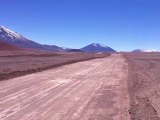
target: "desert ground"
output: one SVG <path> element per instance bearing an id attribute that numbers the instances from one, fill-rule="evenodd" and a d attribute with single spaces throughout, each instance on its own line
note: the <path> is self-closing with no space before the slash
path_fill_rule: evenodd
<path id="1" fill-rule="evenodd" d="M 101 53 L 97 54 L 71 53 L 62 53 L 61 55 L 56 53 L 47 54 L 38 53 L 34 54 L 26 53 L 18 53 L 12 54 L 8 53 L 0 56 L 1 63 L 0 65 L 6 64 L 8 59 L 8 68 L 16 63 L 24 63 L 19 66 L 19 68 L 24 66 L 25 70 L 32 68 L 32 64 L 38 64 L 35 71 L 24 75 L 22 74 L 15 76 L 10 76 L 6 81 L 4 76 L 0 83 L 0 120 L 160 120 L 160 80 L 159 82 L 160 74 L 160 53 L 126 53 L 104 54 Z M 39 63 L 35 63 L 40 59 L 42 62 L 46 62 L 52 67 L 47 67 Z M 54 60 L 61 61 L 59 68 L 54 66 L 58 64 Z M 1 66 L 1 72 L 5 73 Z M 7 73 L 13 73 L 14 69 Z M 24 62 L 27 57 L 28 61 Z M 37 71 L 40 66 L 41 70 Z M 66 58 L 64 62 L 62 58 Z M 28 62 L 31 58 L 32 62 Z M 30 63 L 30 67 L 26 67 Z M 81 55 L 78 58 L 77 55 Z M 15 59 L 11 59 L 12 56 Z"/>
<path id="2" fill-rule="evenodd" d="M 129 112 L 131 117 L 131 120 L 160 120 L 160 53 L 131 53 L 133 54 L 126 54 L 123 56 L 127 59 L 129 67 L 128 82 L 128 87 L 130 98 L 130 108 Z"/>
<path id="3" fill-rule="evenodd" d="M 111 55 L 108 53 L 103 53 L 97 54 L 93 53 L 67 52 L 57 52 L 39 51 L 32 51 L 29 50 L 25 51 L 0 51 L 0 80 L 4 80 L 15 77 L 22 76 L 28 74 L 39 72 L 45 70 L 50 69 L 64 65 L 86 60 L 105 57 Z"/>
<path id="4" fill-rule="evenodd" d="M 28 75 L 0 82 L 0 119 L 3 120 L 42 120 L 106 120 L 129 120 L 129 116 L 128 112 L 129 106 L 129 98 L 127 84 L 127 73 L 128 67 L 126 62 L 122 55 L 112 55 L 108 57 L 85 61 L 63 66 L 53 69 L 48 70 L 41 72 Z"/>

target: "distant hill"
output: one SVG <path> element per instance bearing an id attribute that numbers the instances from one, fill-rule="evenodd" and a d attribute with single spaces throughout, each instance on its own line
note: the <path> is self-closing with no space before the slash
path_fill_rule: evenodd
<path id="1" fill-rule="evenodd" d="M 140 53 L 144 51 L 140 49 L 136 49 L 131 52 L 137 53 Z"/>
<path id="2" fill-rule="evenodd" d="M 160 51 L 156 50 L 145 50 L 138 49 L 131 51 L 135 53 L 148 52 L 160 52 Z"/>
<path id="3" fill-rule="evenodd" d="M 3 51 L 14 51 L 25 50 L 21 48 L 14 45 L 12 45 L 8 43 L 0 41 L 0 50 Z"/>
<path id="4" fill-rule="evenodd" d="M 107 46 L 97 43 L 93 43 L 91 44 L 86 46 L 80 49 L 83 51 L 88 52 L 117 52 L 115 50 Z"/>
<path id="5" fill-rule="evenodd" d="M 69 49 L 66 51 L 71 52 L 84 52 L 80 49 Z"/>
<path id="6" fill-rule="evenodd" d="M 58 51 L 63 51 L 63 48 L 59 47 L 55 45 L 43 45 L 30 40 L 24 37 L 20 34 L 7 28 L 3 26 L 0 26 L 0 41 L 6 42 L 10 44 L 18 46 L 23 48 L 27 48 L 38 49 L 43 50 Z"/>

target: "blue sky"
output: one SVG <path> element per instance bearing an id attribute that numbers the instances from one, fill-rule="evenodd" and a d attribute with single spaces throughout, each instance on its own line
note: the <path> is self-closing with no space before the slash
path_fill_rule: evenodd
<path id="1" fill-rule="evenodd" d="M 93 43 L 101 43 L 109 46 L 119 51 L 132 50 L 137 48 L 146 49 L 155 49 L 160 50 L 160 0 L 0 0 L 0 24 L 18 32 L 30 39 L 43 44 L 54 44 L 65 47 L 80 48 L 88 44 Z"/>

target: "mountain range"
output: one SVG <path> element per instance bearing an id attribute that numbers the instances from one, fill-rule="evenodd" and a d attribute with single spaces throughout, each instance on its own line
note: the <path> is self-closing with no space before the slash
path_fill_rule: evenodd
<path id="1" fill-rule="evenodd" d="M 4 43 L 4 42 L 10 45 L 11 46 L 16 46 L 18 48 L 23 48 L 36 49 L 41 50 L 58 51 L 70 51 L 83 52 L 81 51 L 86 52 L 116 52 L 115 50 L 107 46 L 101 45 L 103 44 L 93 43 L 84 47 L 80 49 L 72 49 L 64 48 L 54 45 L 43 45 L 33 41 L 27 38 L 26 38 L 20 34 L 3 26 L 0 26 L 0 41 Z"/>
<path id="2" fill-rule="evenodd" d="M 97 43 L 93 43 L 91 44 L 86 46 L 80 49 L 83 51 L 88 52 L 117 52 L 115 50 L 107 46 Z"/>
<path id="3" fill-rule="evenodd" d="M 18 33 L 3 26 L 0 26 L 0 50 L 5 50 L 5 45 L 7 49 L 8 48 L 11 48 L 15 50 L 30 49 L 42 50 L 53 51 L 60 51 L 77 52 L 115 52 L 117 51 L 108 46 L 103 45 L 98 43 L 93 43 L 88 45 L 84 47 L 79 49 L 75 49 L 60 47 L 56 45 L 44 45 L 33 41 L 25 37 Z M 136 49 L 130 52 L 132 52 L 140 53 L 141 52 L 160 52 L 160 51 L 154 50 L 146 50 Z"/>
<path id="4" fill-rule="evenodd" d="M 34 49 L 47 50 L 60 51 L 64 50 L 62 48 L 55 45 L 43 45 L 35 42 L 24 37 L 20 34 L 7 28 L 3 26 L 0 26 L 0 41 L 8 43 L 12 45 L 13 45 L 24 48 L 30 48 Z"/>

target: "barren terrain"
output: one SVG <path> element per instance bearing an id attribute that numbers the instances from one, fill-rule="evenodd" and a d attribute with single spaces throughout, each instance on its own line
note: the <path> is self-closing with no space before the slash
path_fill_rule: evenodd
<path id="1" fill-rule="evenodd" d="M 6 76 L 11 74 L 8 78 L 17 76 L 12 75 L 13 73 L 19 69 L 20 75 L 23 75 L 23 71 L 27 71 L 27 74 L 32 73 L 32 74 L 10 79 L 6 81 L 0 81 L 0 120 L 73 120 L 160 120 L 160 80 L 159 82 L 160 74 L 160 53 L 131 53 L 111 54 L 113 55 L 98 53 L 100 54 L 80 53 L 52 53 L 38 52 L 17 52 L 4 52 L 0 54 L 1 69 L 1 75 L 5 74 Z M 8 67 L 10 71 L 3 71 Z M 35 70 L 30 72 L 31 68 Z"/>
<path id="2" fill-rule="evenodd" d="M 67 64 L 69 64 L 81 61 L 97 58 L 105 57 L 111 55 L 108 53 L 97 54 L 91 53 L 81 53 L 67 52 L 62 53 L 39 51 L 31 51 L 27 50 L 29 51 L 20 51 L 22 52 L 16 51 L 0 51 L 0 80 L 2 80 L 20 76 L 33 73 L 38 72 L 45 70 L 50 69 Z"/>
<path id="3" fill-rule="evenodd" d="M 129 112 L 131 117 L 131 120 L 160 120 L 160 53 L 137 53 L 135 54 L 125 54 L 126 59 L 127 58 L 129 65 L 128 85 L 130 98 L 130 108 Z"/>
<path id="4" fill-rule="evenodd" d="M 126 61 L 121 54 L 114 54 L 110 56 L 105 58 L 89 60 L 68 65 L 28 75 L 0 82 L 0 120 L 129 120 L 130 118 L 128 113 L 129 107 L 129 99 L 127 78 L 128 70 L 128 66 Z"/>

